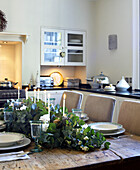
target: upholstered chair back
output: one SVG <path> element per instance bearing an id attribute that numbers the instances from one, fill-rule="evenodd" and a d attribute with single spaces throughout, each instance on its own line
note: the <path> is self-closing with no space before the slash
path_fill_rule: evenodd
<path id="1" fill-rule="evenodd" d="M 60 106 L 63 106 L 63 95 L 66 94 L 66 100 L 65 104 L 66 102 L 66 107 L 67 107 L 69 112 L 71 112 L 73 108 L 74 109 L 80 109 L 81 107 L 83 96 L 83 94 L 81 93 L 76 92 L 72 91 L 65 91 L 63 94 L 60 102 Z"/>
<path id="2" fill-rule="evenodd" d="M 122 102 L 120 110 L 119 112 L 118 123 L 122 124 L 123 126 L 126 130 L 126 131 L 136 135 L 140 135 L 140 102 L 130 101 L 123 101 L 123 104 Z"/>
<path id="3" fill-rule="evenodd" d="M 114 108 L 116 100 L 113 98 L 109 97 L 105 97 L 93 95 L 89 95 L 86 100 L 84 109 L 84 113 L 88 114 L 89 119 L 96 122 L 111 122 L 112 120 Z"/>

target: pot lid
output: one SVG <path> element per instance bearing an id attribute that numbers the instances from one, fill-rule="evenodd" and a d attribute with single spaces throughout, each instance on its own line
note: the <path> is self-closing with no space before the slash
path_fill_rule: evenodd
<path id="1" fill-rule="evenodd" d="M 104 75 L 102 71 L 99 75 L 95 76 L 92 77 L 97 78 L 107 77 L 109 76 Z"/>

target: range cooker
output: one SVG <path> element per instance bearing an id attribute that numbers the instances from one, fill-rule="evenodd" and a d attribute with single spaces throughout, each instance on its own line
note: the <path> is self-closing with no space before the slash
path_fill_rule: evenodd
<path id="1" fill-rule="evenodd" d="M 18 99 L 18 89 L 0 89 L 0 108 L 3 108 L 4 104 L 6 103 L 8 99 Z M 25 90 L 20 90 L 20 98 L 25 98 Z"/>

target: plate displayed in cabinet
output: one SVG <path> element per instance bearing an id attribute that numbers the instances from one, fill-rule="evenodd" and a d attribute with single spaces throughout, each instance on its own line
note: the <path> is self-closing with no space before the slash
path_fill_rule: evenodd
<path id="1" fill-rule="evenodd" d="M 81 40 L 79 39 L 72 39 L 70 40 L 69 41 L 69 42 L 74 43 L 81 43 Z"/>

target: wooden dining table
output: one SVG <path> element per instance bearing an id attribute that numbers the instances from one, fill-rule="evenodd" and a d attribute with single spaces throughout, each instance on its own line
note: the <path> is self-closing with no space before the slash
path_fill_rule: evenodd
<path id="1" fill-rule="evenodd" d="M 43 151 L 38 153 L 34 153 L 29 155 L 30 159 L 23 160 L 19 160 L 7 162 L 1 162 L 0 165 L 0 170 L 19 170 L 17 169 L 24 170 L 45 170 L 66 169 L 114 169 L 120 170 L 123 169 L 133 169 L 131 170 L 137 169 L 140 164 L 140 137 L 138 136 L 127 134 L 127 136 L 123 136 L 119 138 L 115 137 L 117 138 L 111 137 L 106 139 L 111 143 L 110 148 L 106 150 L 102 148 L 91 152 L 75 151 L 76 150 L 61 149 L 55 148 L 57 149 L 43 149 Z M 25 151 L 29 151 L 32 147 L 33 149 L 34 145 L 33 141 L 30 145 L 25 148 L 22 149 Z"/>

